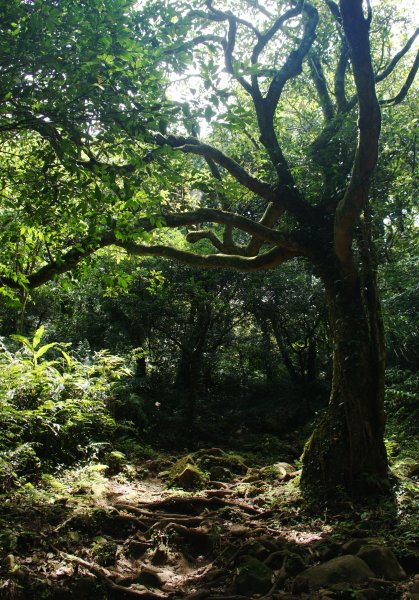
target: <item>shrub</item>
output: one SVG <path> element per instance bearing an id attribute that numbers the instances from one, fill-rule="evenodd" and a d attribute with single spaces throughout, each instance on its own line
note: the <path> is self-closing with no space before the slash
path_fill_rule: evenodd
<path id="1" fill-rule="evenodd" d="M 96 352 L 90 362 L 82 363 L 71 356 L 66 349 L 66 345 L 55 343 L 40 345 L 44 330 L 41 326 L 31 341 L 22 336 L 12 336 L 14 341 L 21 345 L 16 351 L 9 350 L 4 341 L 0 339 L 0 412 L 3 425 L 0 435 L 0 475 L 8 485 L 18 475 L 31 476 L 38 470 L 40 460 L 44 469 L 62 463 L 69 463 L 79 458 L 87 457 L 98 447 L 98 443 L 111 440 L 117 426 L 107 407 L 107 399 L 111 396 L 114 383 L 123 376 L 130 374 L 122 358 L 110 355 L 107 351 Z M 46 354 L 53 350 L 56 356 L 53 361 L 46 359 Z M 15 464 L 18 456 L 21 467 L 17 468 Z M 34 464 L 30 468 L 30 455 Z"/>

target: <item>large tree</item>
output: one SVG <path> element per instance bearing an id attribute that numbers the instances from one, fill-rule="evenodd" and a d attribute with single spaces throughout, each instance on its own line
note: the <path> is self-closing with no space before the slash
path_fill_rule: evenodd
<path id="1" fill-rule="evenodd" d="M 373 39 L 380 42 L 380 53 L 369 44 L 373 9 L 359 0 L 312 2 L 248 3 L 248 17 L 241 16 L 242 5 L 219 8 L 207 0 L 203 8 L 188 10 L 182 5 L 145 7 L 142 13 L 127 3 L 96 0 L 87 7 L 65 0 L 66 20 L 57 15 L 50 27 L 38 18 L 49 2 L 28 4 L 12 3 L 16 14 L 2 21 L 7 44 L 21 60 L 11 65 L 3 56 L 0 75 L 7 86 L 2 101 L 2 130 L 10 157 L 1 157 L 8 170 L 2 190 L 8 201 L 2 216 L 6 246 L 2 282 L 11 288 L 32 289 L 68 270 L 102 246 L 118 245 L 134 256 L 162 256 L 198 267 L 252 271 L 277 267 L 300 256 L 309 262 L 325 287 L 334 342 L 333 384 L 329 408 L 309 441 L 304 454 L 303 483 L 355 490 L 361 482 L 387 476 L 387 460 L 383 440 L 385 421 L 383 406 L 385 349 L 371 234 L 370 186 L 378 155 L 381 120 L 380 105 L 396 105 L 406 97 L 418 69 L 418 57 L 407 70 L 405 60 L 418 32 L 408 37 L 399 26 L 399 51 L 389 55 L 389 16 L 384 9 Z M 204 85 L 189 102 L 168 99 L 177 72 L 194 83 L 192 69 L 199 69 Z M 198 136 L 199 117 L 213 121 L 213 134 L 204 142 Z M 186 243 L 161 232 L 163 226 L 187 231 Z M 393 74 L 400 65 L 406 70 L 404 83 L 396 90 Z M 378 99 L 376 88 L 383 81 L 391 95 Z M 35 33 L 46 28 L 47 51 Z M 17 215 L 24 222 L 17 229 L 10 222 Z M 224 64 L 222 74 L 216 67 L 220 55 Z M 188 244 L 198 243 L 198 252 L 192 252 Z M 152 244 L 154 231 L 161 242 Z M 22 251 L 22 234 L 28 236 Z"/>

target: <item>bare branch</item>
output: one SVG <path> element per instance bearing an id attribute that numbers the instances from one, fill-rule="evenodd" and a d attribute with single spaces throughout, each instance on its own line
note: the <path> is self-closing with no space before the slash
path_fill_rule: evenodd
<path id="1" fill-rule="evenodd" d="M 326 4 L 335 20 L 339 25 L 342 25 L 342 19 L 339 7 L 337 3 L 332 0 L 325 0 Z"/>
<path id="2" fill-rule="evenodd" d="M 269 42 L 281 28 L 284 23 L 288 20 L 296 16 L 301 13 L 303 2 L 300 0 L 297 5 L 293 8 L 288 10 L 284 14 L 277 18 L 273 24 L 264 34 L 260 35 L 259 39 L 253 50 L 251 60 L 252 64 L 256 64 L 261 53 Z"/>
<path id="3" fill-rule="evenodd" d="M 330 121 L 334 115 L 334 108 L 329 93 L 326 80 L 319 57 L 313 52 L 312 52 L 309 58 L 310 73 L 316 88 L 325 121 Z"/>
<path id="4" fill-rule="evenodd" d="M 348 104 L 345 91 L 345 78 L 347 69 L 349 62 L 349 51 L 347 43 L 343 38 L 339 58 L 334 78 L 334 92 L 337 104 L 337 108 L 338 112 L 343 113 L 347 112 Z"/>
<path id="5" fill-rule="evenodd" d="M 238 229 L 253 236 L 254 238 L 263 242 L 268 242 L 272 244 L 298 254 L 303 255 L 307 252 L 302 240 L 299 239 L 297 232 L 287 235 L 283 233 L 272 229 L 262 222 L 257 223 L 246 217 L 230 212 L 207 208 L 202 208 L 195 211 L 180 213 L 171 213 L 163 216 L 165 221 L 165 225 L 169 227 L 175 227 L 205 223 L 217 223 Z M 264 218 L 265 223 L 274 223 L 279 213 L 277 208 L 271 205 L 265 213 Z M 150 230 L 150 225 L 144 220 L 135 228 L 138 230 Z"/>
<path id="6" fill-rule="evenodd" d="M 176 248 L 158 245 L 156 246 L 144 246 L 131 242 L 120 242 L 118 245 L 122 247 L 130 254 L 140 256 L 157 256 L 172 259 L 182 263 L 196 267 L 207 268 L 224 268 L 241 271 L 249 272 L 273 268 L 299 255 L 288 251 L 281 248 L 275 248 L 263 254 L 253 257 L 248 257 L 220 254 L 201 255 L 186 251 L 176 249 Z"/>
<path id="7" fill-rule="evenodd" d="M 392 72 L 399 62 L 411 48 L 416 38 L 419 34 L 419 28 L 417 28 L 413 35 L 409 39 L 406 43 L 404 47 L 395 55 L 385 69 L 380 73 L 376 75 L 375 79 L 376 83 L 382 81 L 388 77 Z"/>
<path id="8" fill-rule="evenodd" d="M 214 16 L 219 20 L 227 20 L 234 19 L 235 22 L 243 25 L 252 31 L 256 37 L 260 37 L 260 33 L 257 29 L 253 24 L 246 20 L 236 16 L 230 11 L 223 11 L 216 9 L 212 6 L 212 0 L 206 0 L 205 4 Z"/>
<path id="9" fill-rule="evenodd" d="M 316 9 L 306 1 L 303 6 L 303 12 L 306 17 L 304 25 L 303 36 L 298 47 L 289 54 L 284 64 L 273 79 L 270 85 L 266 98 L 266 102 L 268 110 L 275 111 L 277 105 L 286 82 L 298 75 L 302 72 L 302 64 L 304 59 L 308 53 L 316 37 L 316 29 L 319 17 Z"/>
<path id="10" fill-rule="evenodd" d="M 196 154 L 213 161 L 227 170 L 240 184 L 268 201 L 277 202 L 279 201 L 278 195 L 272 186 L 265 182 L 251 175 L 235 161 L 217 149 L 207 144 L 202 144 L 195 138 L 186 138 L 179 136 L 169 136 L 165 137 L 160 134 L 155 134 L 155 141 L 160 145 L 166 144 L 185 153 Z"/>
<path id="11" fill-rule="evenodd" d="M 190 243 L 195 243 L 203 239 L 207 239 L 211 242 L 214 247 L 222 253 L 231 254 L 225 246 L 212 230 L 196 230 L 194 231 L 190 231 L 186 236 L 186 240 Z"/>
<path id="12" fill-rule="evenodd" d="M 335 248 L 337 255 L 344 265 L 351 261 L 352 228 L 367 201 L 371 176 L 376 164 L 378 155 L 378 142 L 381 125 L 380 107 L 375 92 L 375 79 L 371 61 L 371 57 L 369 41 L 369 19 L 364 17 L 362 5 L 362 0 L 341 0 L 340 4 L 345 34 L 349 45 L 354 76 L 359 106 L 359 118 L 358 122 L 359 136 L 350 183 L 343 198 L 338 204 L 335 220 Z"/>
<path id="13" fill-rule="evenodd" d="M 266 227 L 272 228 L 283 213 L 283 209 L 271 203 L 267 208 L 259 223 L 260 224 Z M 252 239 L 251 239 L 246 248 L 246 256 L 253 256 L 257 255 L 261 248 L 263 244 L 263 239 L 257 237 L 253 235 Z"/>
<path id="14" fill-rule="evenodd" d="M 396 105 L 400 103 L 404 100 L 407 95 L 410 88 L 416 76 L 419 66 L 419 53 L 418 51 L 414 62 L 406 80 L 399 93 L 395 97 L 391 99 L 381 100 L 380 103 L 381 105 L 386 106 L 390 105 L 392 106 Z"/>
<path id="15" fill-rule="evenodd" d="M 263 6 L 256 0 L 246 0 L 248 5 L 254 8 L 255 8 L 264 15 L 269 18 L 272 18 L 272 14 Z"/>

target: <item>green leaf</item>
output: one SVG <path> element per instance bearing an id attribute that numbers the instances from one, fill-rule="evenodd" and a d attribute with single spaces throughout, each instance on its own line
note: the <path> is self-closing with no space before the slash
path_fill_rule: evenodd
<path id="1" fill-rule="evenodd" d="M 29 349 L 32 354 L 34 351 L 34 349 L 32 345 L 28 339 L 23 336 L 16 334 L 12 334 L 14 335 L 9 336 L 13 339 L 20 342 Z"/>
<path id="2" fill-rule="evenodd" d="M 71 366 L 73 361 L 72 360 L 71 356 L 68 353 L 61 349 L 61 352 L 66 361 L 69 367 L 70 366 Z"/>
<path id="3" fill-rule="evenodd" d="M 35 333 L 33 340 L 33 347 L 34 349 L 38 346 L 43 335 L 44 334 L 45 328 L 42 324 L 37 330 Z"/>
<path id="4" fill-rule="evenodd" d="M 57 345 L 57 343 L 50 343 L 43 346 L 36 352 L 35 357 L 36 359 L 41 357 L 42 356 L 51 348 Z"/>

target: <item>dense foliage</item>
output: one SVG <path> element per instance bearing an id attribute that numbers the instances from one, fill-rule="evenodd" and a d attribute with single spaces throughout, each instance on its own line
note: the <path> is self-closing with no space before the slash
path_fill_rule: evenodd
<path id="1" fill-rule="evenodd" d="M 113 360 L 102 348 L 121 355 L 134 352 L 134 377 L 124 399 L 136 424 L 145 428 L 162 396 L 165 417 L 180 413 L 192 428 L 203 405 L 222 412 L 222 403 L 207 401 L 215 396 L 258 405 L 260 397 L 285 405 L 296 394 L 309 417 L 324 404 L 329 389 L 332 399 L 305 451 L 303 476 L 309 484 L 351 488 L 365 476 L 386 478 L 387 462 L 384 447 L 384 318 L 393 373 L 413 370 L 417 364 L 416 337 L 412 328 L 414 288 L 411 263 L 415 219 L 414 198 L 416 150 L 411 124 L 415 113 L 414 78 L 419 64 L 411 55 L 417 35 L 407 14 L 385 2 L 365 14 L 361 2 L 270 3 L 248 7 L 249 20 L 239 16 L 242 5 L 188 7 L 179 2 L 144 3 L 98 0 L 89 3 L 36 1 L 1 4 L 0 130 L 2 333 L 23 344 L 23 352 L 8 346 L 2 351 L 7 453 L 21 446 L 40 457 L 54 435 L 56 463 L 81 457 L 82 449 L 113 434 L 115 426 L 105 406 L 112 396 L 110 381 L 99 370 Z M 192 270 L 207 267 L 240 269 L 246 275 Z M 45 325 L 47 346 L 40 346 L 40 324 Z M 190 265 L 162 264 L 161 256 Z M 116 419 L 125 418 L 119 398 Z M 67 343 L 72 343 L 77 359 L 67 352 Z M 376 273 L 383 293 L 381 310 Z M 45 352 L 55 352 L 54 360 L 45 360 Z M 88 365 L 95 351 L 99 362 Z"/>

